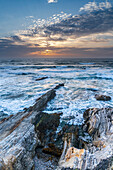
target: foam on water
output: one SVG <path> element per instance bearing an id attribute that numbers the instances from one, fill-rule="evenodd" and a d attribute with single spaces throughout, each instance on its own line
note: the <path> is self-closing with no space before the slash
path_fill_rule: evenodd
<path id="1" fill-rule="evenodd" d="M 26 107 L 28 107 L 34 104 L 35 100 L 47 91 L 52 88 L 57 84 L 61 83 L 65 83 L 65 86 L 57 90 L 55 99 L 49 102 L 47 108 L 46 106 L 45 112 L 51 113 L 58 112 L 63 112 L 62 119 L 69 123 L 80 124 L 83 122 L 83 113 L 87 108 L 96 107 L 100 108 L 105 106 L 109 107 L 113 107 L 113 63 L 111 60 L 110 62 L 100 61 L 87 62 L 72 60 L 55 60 L 51 61 L 46 59 L 45 61 L 38 60 L 34 60 L 30 59 L 31 60 L 27 60 L 0 62 L 0 113 L 10 114 L 14 114 L 22 110 Z M 97 101 L 94 97 L 96 93 L 104 94 L 111 96 L 112 100 L 107 102 Z M 42 77 L 47 76 L 48 78 L 40 81 L 36 81 L 37 77 Z"/>

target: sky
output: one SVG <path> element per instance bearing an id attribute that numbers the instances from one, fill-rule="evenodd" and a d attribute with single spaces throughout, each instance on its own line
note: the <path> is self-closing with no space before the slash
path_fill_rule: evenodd
<path id="1" fill-rule="evenodd" d="M 86 0 L 4 0 L 0 0 L 0 58 L 36 57 L 39 58 L 113 58 L 113 0 L 90 0 L 92 1 Z"/>

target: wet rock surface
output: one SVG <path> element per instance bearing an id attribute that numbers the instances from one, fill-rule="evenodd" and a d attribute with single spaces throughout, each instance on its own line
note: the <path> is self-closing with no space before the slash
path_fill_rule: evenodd
<path id="1" fill-rule="evenodd" d="M 42 148 L 37 148 L 36 150 L 36 154 L 34 158 L 34 169 L 37 170 L 55 170 L 56 169 L 58 165 L 59 157 L 53 156 L 55 155 L 47 154 L 46 154 L 42 152 Z"/>
<path id="2" fill-rule="evenodd" d="M 78 169 L 82 170 L 93 169 L 91 170 L 107 169 L 112 167 L 113 157 L 113 108 L 100 108 L 102 109 L 95 108 L 91 108 L 86 110 L 83 115 L 84 119 L 84 125 L 71 125 L 67 124 L 65 120 L 66 118 L 62 119 L 62 123 L 60 120 L 62 113 L 57 113 L 49 114 L 42 111 L 46 106 L 48 101 L 49 101 L 55 97 L 55 90 L 65 85 L 63 84 L 59 84 L 53 89 L 49 91 L 44 95 L 37 99 L 35 104 L 29 108 L 25 108 L 23 112 L 20 112 L 15 115 L 11 115 L 8 117 L 1 120 L 0 125 L 0 170 L 8 169 L 9 170 L 33 170 L 31 169 L 40 170 L 53 170 L 51 169 L 61 170 Z"/>
<path id="3" fill-rule="evenodd" d="M 7 118 L 0 122 L 0 170 L 8 169 L 10 170 L 14 169 L 15 170 L 24 170 L 22 169 L 31 170 L 34 166 L 34 162 L 33 157 L 35 156 L 36 152 L 36 147 L 39 145 L 41 145 L 41 142 L 37 135 L 34 123 L 38 122 L 38 116 L 39 118 L 42 114 L 43 113 L 39 110 L 43 110 L 45 107 L 48 101 L 49 101 L 55 97 L 55 90 L 53 89 L 49 91 L 36 100 L 36 102 L 32 107 L 25 109 L 25 111 L 17 113 L 16 115 L 13 115 Z M 59 121 L 59 117 L 58 115 L 58 119 Z M 59 122 L 57 121 L 56 121 L 57 123 Z"/>
<path id="4" fill-rule="evenodd" d="M 96 100 L 103 101 L 110 101 L 111 99 L 111 97 L 109 96 L 104 95 L 100 95 L 96 94 L 95 96 Z"/>
<path id="5" fill-rule="evenodd" d="M 64 86 L 64 83 L 62 83 L 58 84 L 55 88 L 55 89 L 59 89 L 60 87 Z"/>
<path id="6" fill-rule="evenodd" d="M 8 116 L 8 115 L 1 111 L 0 114 L 0 122 L 7 118 Z"/>
<path id="7" fill-rule="evenodd" d="M 38 81 L 43 80 L 49 78 L 46 76 L 42 77 L 40 77 L 35 80 Z"/>
<path id="8" fill-rule="evenodd" d="M 69 138 L 65 138 L 64 143 L 64 150 L 63 148 L 64 155 L 62 155 L 60 160 L 58 169 L 66 169 L 70 168 L 75 169 L 85 169 L 83 170 L 90 169 L 98 170 L 101 169 L 112 169 L 113 157 L 113 108 L 104 108 L 100 109 L 96 108 L 91 108 L 93 109 L 87 109 L 84 113 L 84 117 L 85 121 L 82 127 L 84 134 L 85 132 L 89 134 L 92 140 L 88 142 L 88 141 L 83 145 L 81 146 L 84 148 L 80 149 L 81 148 L 77 149 L 74 144 L 73 146 L 74 143 L 71 142 L 72 139 L 73 142 L 73 138 L 71 135 L 71 141 Z M 83 142 L 82 140 L 80 143 Z"/>
<path id="9" fill-rule="evenodd" d="M 93 137 L 93 139 L 99 138 L 104 135 L 105 135 L 110 132 L 111 126 L 112 128 L 113 112 L 113 108 L 101 108 L 103 109 L 91 108 L 93 109 L 89 109 L 85 111 L 83 116 L 85 120 L 85 124 L 83 128 Z"/>
<path id="10" fill-rule="evenodd" d="M 43 111 L 40 115 L 39 117 L 38 115 L 38 119 L 35 123 L 34 121 L 35 126 L 35 130 L 37 134 L 37 135 L 40 140 L 42 144 L 42 146 L 43 146 L 52 141 L 54 142 L 54 137 L 56 133 L 57 127 L 59 126 L 60 120 L 60 115 L 63 113 L 56 114 L 58 113 L 51 114 L 43 113 Z"/>
<path id="11" fill-rule="evenodd" d="M 62 153 L 62 150 L 59 148 L 54 145 L 56 144 L 50 143 L 49 142 L 48 146 L 44 147 L 42 151 L 42 152 L 53 155 L 57 157 L 60 157 Z"/>

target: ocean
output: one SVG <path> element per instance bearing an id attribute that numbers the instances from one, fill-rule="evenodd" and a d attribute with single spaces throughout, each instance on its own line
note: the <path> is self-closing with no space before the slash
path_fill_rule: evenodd
<path id="1" fill-rule="evenodd" d="M 4 114 L 8 115 L 15 114 L 30 106 L 34 104 L 36 99 L 60 83 L 64 83 L 64 87 L 62 87 L 56 91 L 56 97 L 49 102 L 44 112 L 50 113 L 56 113 L 63 112 L 61 119 L 71 124 L 83 124 L 83 114 L 86 109 L 96 107 L 96 108 L 109 107 L 113 107 L 113 60 L 101 59 L 44 59 L 46 58 L 40 59 L 28 59 L 15 59 L 1 60 L 0 63 L 0 116 L 4 115 Z M 111 100 L 106 102 L 102 101 L 97 101 L 95 98 L 95 94 L 102 94 L 106 95 L 111 96 Z M 45 77 L 45 76 L 49 78 L 38 81 L 36 79 L 41 77 Z"/>

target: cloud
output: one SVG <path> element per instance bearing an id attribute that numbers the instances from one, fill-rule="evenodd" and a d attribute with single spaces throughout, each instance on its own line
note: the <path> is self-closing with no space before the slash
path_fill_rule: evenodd
<path id="1" fill-rule="evenodd" d="M 15 35 L 10 37 L 12 38 L 11 39 L 15 42 L 15 41 L 18 42 L 25 42 L 22 40 L 21 39 L 19 36 Z"/>
<path id="2" fill-rule="evenodd" d="M 93 56 L 91 57 L 98 56 L 113 56 L 113 18 L 112 20 L 113 14 L 113 7 L 104 9 L 102 2 L 99 9 L 94 5 L 93 9 L 97 9 L 90 12 L 77 15 L 73 15 L 62 12 L 60 14 L 56 14 L 51 17 L 47 20 L 43 19 L 38 19 L 33 18 L 28 29 L 19 31 L 14 35 L 10 37 L 0 39 L 0 56 L 40 56 L 57 56 L 88 57 Z"/>
<path id="3" fill-rule="evenodd" d="M 57 3 L 59 1 L 57 0 L 48 0 L 48 3 Z"/>
<path id="4" fill-rule="evenodd" d="M 46 20 L 44 19 L 40 19 L 36 20 L 35 18 L 32 20 L 28 29 L 28 30 L 21 31 L 19 34 L 24 36 L 23 39 L 26 39 L 25 36 L 29 38 L 28 39 L 34 38 L 35 37 L 41 44 L 41 42 L 39 39 L 47 41 L 55 41 L 62 40 L 59 38 L 63 37 L 61 38 L 65 40 L 70 37 L 74 39 L 78 38 L 79 37 L 86 36 L 92 34 L 99 33 L 103 33 L 108 31 L 113 30 L 113 24 L 112 19 L 113 13 L 113 9 L 112 7 L 110 8 L 102 10 L 100 8 L 98 11 L 94 11 L 87 13 L 72 16 L 71 14 L 67 14 L 63 12 L 62 12 L 59 14 L 54 14 L 53 16 Z M 97 9 L 98 8 L 94 5 L 93 5 L 95 9 Z M 102 3 L 100 3 L 101 5 L 102 7 Z"/>
<path id="5" fill-rule="evenodd" d="M 11 57 L 15 58 L 15 56 L 18 57 L 28 57 L 32 56 L 37 57 L 43 57 L 47 56 L 52 57 L 56 56 L 61 58 L 62 57 L 97 57 L 98 59 L 98 55 L 100 57 L 112 57 L 113 55 L 113 47 L 109 47 L 95 48 L 85 47 L 87 48 L 79 47 L 62 47 L 48 46 L 48 48 L 46 47 L 41 47 L 37 45 L 34 47 L 31 46 L 31 44 L 17 45 L 15 45 L 13 40 L 4 39 L 0 39 L 0 58 L 9 57 Z"/>
<path id="6" fill-rule="evenodd" d="M 101 10 L 108 9 L 112 7 L 111 3 L 106 1 L 107 2 L 102 2 L 98 4 L 95 2 L 90 2 L 86 4 L 82 7 L 81 7 L 79 11 L 81 12 L 82 11 L 88 12 L 89 10 L 89 12 Z"/>
<path id="7" fill-rule="evenodd" d="M 28 18 L 32 19 L 35 17 L 33 16 L 26 16 L 26 19 L 30 19 Z"/>
<path id="8" fill-rule="evenodd" d="M 54 14 L 54 15 L 46 19 L 41 19 L 29 18 L 27 17 L 26 20 L 27 23 L 29 22 L 29 23 L 29 27 L 27 28 L 32 29 L 36 29 L 37 26 L 38 28 L 38 29 L 42 27 L 52 25 L 60 22 L 65 19 L 66 19 L 72 15 L 70 14 L 64 13 L 63 10 L 62 12 L 58 14 Z M 28 21 L 28 19 L 29 19 L 31 20 Z M 27 26 L 28 24 L 26 24 Z"/>
<path id="9" fill-rule="evenodd" d="M 108 9 L 110 10 L 103 10 L 105 11 L 99 10 L 101 11 L 95 11 L 95 12 L 82 15 L 75 16 L 71 16 L 68 18 L 63 20 L 59 23 L 53 24 L 46 27 L 45 27 L 44 31 L 46 35 L 50 36 L 54 35 L 58 35 L 66 37 L 67 36 L 73 36 L 74 38 L 79 37 L 85 35 L 87 35 L 97 33 L 106 32 L 110 30 L 113 30 L 113 24 L 112 20 L 113 12 L 113 8 Z"/>
<path id="10" fill-rule="evenodd" d="M 32 44 L 25 44 L 19 45 L 21 44 L 17 45 L 15 44 L 14 40 L 9 40 L 11 39 L 3 38 L 5 39 L 0 39 L 0 58 L 9 57 L 16 57 L 14 56 L 19 57 L 23 57 L 27 55 L 27 54 L 32 52 L 45 50 L 45 48 L 42 48 L 38 46 L 38 43 L 35 48 L 30 45 Z"/>
<path id="11" fill-rule="evenodd" d="M 97 6 L 96 2 L 88 2 L 90 3 L 86 4 L 82 7 L 81 7 L 79 11 L 81 12 L 82 11 L 90 11 L 90 12 L 94 10 L 98 10 L 98 6 Z"/>

